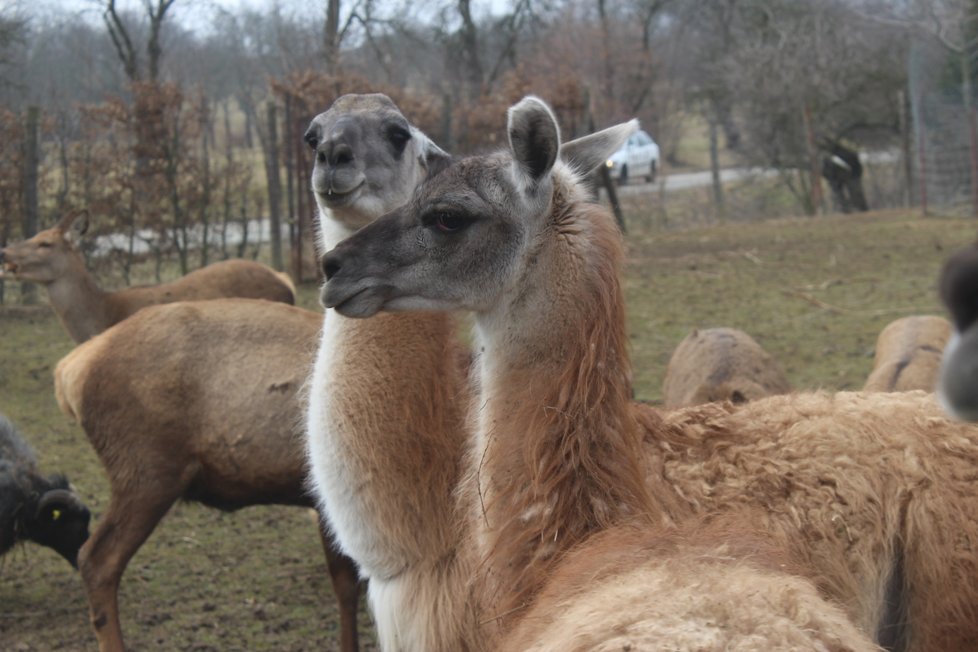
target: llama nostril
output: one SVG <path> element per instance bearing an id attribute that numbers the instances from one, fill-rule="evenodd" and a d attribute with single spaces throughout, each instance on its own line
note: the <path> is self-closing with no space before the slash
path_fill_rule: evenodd
<path id="1" fill-rule="evenodd" d="M 326 255 L 322 261 L 322 270 L 327 281 L 337 273 L 340 269 L 340 264 L 336 257 Z"/>
<path id="2" fill-rule="evenodd" d="M 332 151 L 330 163 L 334 166 L 347 165 L 351 163 L 354 157 L 352 148 L 348 145 L 344 143 L 336 144 Z"/>

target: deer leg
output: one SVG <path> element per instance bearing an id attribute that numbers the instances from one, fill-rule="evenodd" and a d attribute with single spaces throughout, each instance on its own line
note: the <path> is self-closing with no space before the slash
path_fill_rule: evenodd
<path id="1" fill-rule="evenodd" d="M 124 647 L 118 609 L 118 590 L 121 577 L 130 559 L 145 541 L 179 495 L 168 493 L 163 496 L 142 496 L 137 492 L 117 492 L 113 490 L 107 510 L 99 520 L 92 534 L 79 553 L 79 567 L 90 608 L 90 617 L 98 642 L 100 652 L 124 652 Z"/>
<path id="2" fill-rule="evenodd" d="M 357 652 L 358 646 L 357 613 L 359 604 L 360 588 L 360 582 L 357 568 L 353 560 L 339 551 L 335 545 L 320 516 L 319 523 L 319 531 L 327 562 L 328 569 L 331 576 L 333 589 L 338 603 L 340 619 L 340 652 Z"/>

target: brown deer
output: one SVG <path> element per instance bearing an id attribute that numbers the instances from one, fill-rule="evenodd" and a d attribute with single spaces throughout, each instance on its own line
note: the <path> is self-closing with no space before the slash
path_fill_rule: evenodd
<path id="1" fill-rule="evenodd" d="M 278 303 L 244 299 L 224 299 L 198 302 L 182 302 L 148 307 L 75 348 L 55 368 L 55 391 L 62 410 L 81 425 L 105 469 L 111 491 L 108 504 L 77 560 L 89 603 L 92 623 L 102 652 L 120 652 L 124 647 L 119 617 L 118 586 L 129 561 L 178 499 L 194 500 L 218 509 L 233 510 L 250 505 L 274 504 L 316 507 L 305 485 L 306 467 L 299 431 L 303 410 L 299 393 L 310 367 L 322 319 L 319 314 Z M 341 617 L 341 650 L 351 652 L 357 650 L 356 615 L 359 590 L 356 566 L 322 537 Z"/>
<path id="2" fill-rule="evenodd" d="M 876 342 L 873 368 L 864 386 L 864 391 L 899 391 L 920 390 L 932 392 L 936 389 L 942 353 L 952 333 L 951 324 L 943 317 L 927 315 L 914 315 L 892 321 L 881 332 Z"/>
<path id="3" fill-rule="evenodd" d="M 74 244 L 88 229 L 88 211 L 80 210 L 66 213 L 54 227 L 41 231 L 31 238 L 0 250 L 0 266 L 17 280 L 41 284 L 46 288 L 51 306 L 74 342 L 83 342 L 146 306 L 185 300 L 201 300 L 229 297 L 252 298 L 294 304 L 295 288 L 288 276 L 257 262 L 240 259 L 232 259 L 211 264 L 172 282 L 149 286 L 135 286 L 111 292 L 100 289 Z"/>
<path id="4" fill-rule="evenodd" d="M 835 607 L 818 596 L 813 584 L 787 569 L 787 552 L 775 543 L 769 553 L 756 546 L 758 536 L 705 525 L 706 537 L 695 533 L 701 525 L 662 529 L 682 507 L 662 480 L 650 483 L 643 461 L 644 421 L 631 404 L 622 292 L 618 279 L 623 255 L 618 231 L 608 212 L 588 203 L 578 174 L 592 170 L 636 128 L 626 124 L 565 145 L 559 162 L 559 131 L 549 108 L 532 97 L 510 109 L 509 151 L 461 160 L 423 182 L 410 203 L 362 229 L 324 257 L 324 304 L 345 316 L 367 318 L 381 311 L 472 310 L 475 314 L 475 399 L 471 401 L 469 448 L 458 483 L 454 546 L 410 565 L 385 567 L 387 583 L 414 600 L 398 618 L 408 636 L 384 641 L 387 649 L 685 649 L 696 633 L 700 649 L 776 649 L 788 642 L 799 649 L 876 650 Z M 346 434 L 329 422 L 336 393 L 318 393 L 326 385 L 318 363 L 314 373 L 308 431 L 311 467 L 350 464 L 357 472 L 317 480 L 316 487 L 346 549 L 384 561 L 399 559 L 396 532 L 426 539 L 423 526 L 436 518 L 418 498 L 427 488 L 434 454 L 408 437 L 387 436 L 372 425 L 372 411 L 355 412 L 348 401 Z M 685 600 L 707 605 L 709 596 L 697 583 L 703 573 L 724 577 L 708 587 L 728 585 L 724 596 L 738 601 L 738 627 L 717 626 L 717 605 L 698 617 L 678 600 L 660 602 L 657 589 L 668 584 Z M 550 638 L 569 605 L 576 617 L 574 637 Z M 377 391 L 377 404 L 404 401 L 386 385 Z M 361 382 L 352 363 L 345 368 L 350 384 Z M 670 536 L 687 537 L 696 544 L 669 545 Z M 462 632 L 454 641 L 438 637 L 445 632 Z M 431 620 L 434 612 L 455 627 Z M 429 401 L 425 410 L 445 409 Z"/>
<path id="5" fill-rule="evenodd" d="M 696 329 L 682 340 L 670 358 L 663 383 L 663 404 L 667 409 L 723 400 L 740 403 L 772 395 L 790 392 L 791 387 L 779 363 L 749 335 L 741 330 L 730 328 Z"/>

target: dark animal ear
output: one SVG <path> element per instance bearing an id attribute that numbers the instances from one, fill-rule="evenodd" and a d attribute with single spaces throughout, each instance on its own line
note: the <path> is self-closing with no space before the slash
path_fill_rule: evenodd
<path id="1" fill-rule="evenodd" d="M 509 109 L 508 118 L 508 131 L 510 145 L 515 159 L 521 171 L 527 175 L 529 181 L 536 184 L 549 174 L 556 160 L 560 145 L 559 127 L 551 110 L 542 100 L 533 96 L 528 96 Z"/>
<path id="2" fill-rule="evenodd" d="M 942 270 L 939 282 L 939 288 L 941 299 L 951 314 L 953 323 L 958 332 L 962 332 L 978 321 L 978 244 L 973 244 L 957 252 L 948 259 Z"/>

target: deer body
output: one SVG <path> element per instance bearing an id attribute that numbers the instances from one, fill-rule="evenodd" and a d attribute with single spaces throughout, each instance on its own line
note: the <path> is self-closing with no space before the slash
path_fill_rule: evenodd
<path id="1" fill-rule="evenodd" d="M 78 558 L 100 651 L 115 652 L 124 649 L 116 595 L 126 565 L 176 500 L 185 498 L 227 511 L 261 503 L 315 507 L 304 484 L 306 468 L 299 434 L 302 410 L 299 395 L 322 321 L 318 314 L 285 305 L 256 300 L 226 299 L 200 302 L 179 302 L 145 309 L 77 347 L 55 369 L 55 391 L 62 410 L 81 424 L 105 469 L 110 485 L 110 502 Z M 353 652 L 357 649 L 356 614 L 359 589 L 355 567 L 349 559 L 337 553 L 326 535 L 321 535 L 341 614 L 341 650 Z"/>
<path id="2" fill-rule="evenodd" d="M 920 390 L 931 392 L 936 389 L 941 357 L 952 332 L 952 325 L 942 317 L 925 315 L 915 315 L 898 319 L 890 323 L 881 332 L 876 343 L 873 369 L 863 389 L 867 391 L 899 391 Z"/>
<path id="3" fill-rule="evenodd" d="M 641 454 L 645 423 L 628 400 L 630 389 L 619 272 L 622 251 L 615 226 L 607 212 L 585 204 L 574 170 L 593 170 L 635 127 L 621 126 L 566 144 L 568 166 L 558 162 L 559 135 L 551 112 L 536 99 L 526 99 L 510 111 L 510 152 L 462 160 L 424 182 L 409 204 L 363 228 L 324 257 L 324 304 L 347 316 L 369 317 L 380 311 L 469 309 L 476 313 L 476 400 L 471 403 L 471 432 L 459 492 L 464 510 L 456 529 L 472 532 L 457 555 L 475 570 L 470 590 L 479 613 L 472 638 L 485 649 L 644 649 L 652 644 L 673 649 L 683 640 L 657 625 L 661 615 L 648 607 L 659 599 L 650 580 L 678 562 L 706 571 L 695 550 L 673 549 L 660 569 L 641 564 L 645 582 L 633 581 L 644 541 L 657 540 L 682 504 L 650 474 L 647 478 Z M 811 583 L 758 552 L 755 556 L 717 557 L 719 572 L 730 576 L 736 568 L 759 574 L 765 568 L 799 588 L 787 601 L 751 600 L 751 609 L 740 615 L 744 624 L 761 620 L 777 631 L 793 628 L 803 649 L 870 650 L 876 648 L 849 624 L 839 610 L 819 597 Z M 629 581 L 628 596 L 614 590 L 586 595 L 577 603 L 576 648 L 553 643 L 545 624 L 558 621 L 565 607 L 563 587 L 594 577 L 590 561 L 599 555 L 612 562 L 601 574 Z M 763 649 L 786 639 L 739 630 L 699 649 Z M 751 537 L 728 533 L 717 543 L 750 548 Z M 696 574 L 688 574 L 679 592 L 698 600 Z M 816 627 L 799 615 L 810 608 L 828 616 Z M 667 605 L 663 607 L 688 628 L 700 626 Z M 466 595 L 455 585 L 441 587 L 446 600 Z M 617 627 L 623 614 L 643 629 Z"/>
<path id="4" fill-rule="evenodd" d="M 75 342 L 83 342 L 145 307 L 177 301 L 193 301 L 230 297 L 262 299 L 290 304 L 294 304 L 294 287 L 288 276 L 259 263 L 240 259 L 232 259 L 215 263 L 194 271 L 174 281 L 157 285 L 128 287 L 114 292 L 101 290 L 72 243 L 73 234 L 87 230 L 87 213 L 68 213 L 56 226 L 41 232 L 26 241 L 4 248 L 0 254 L 0 263 L 19 280 L 38 283 L 46 287 L 51 305 L 65 329 Z"/>

